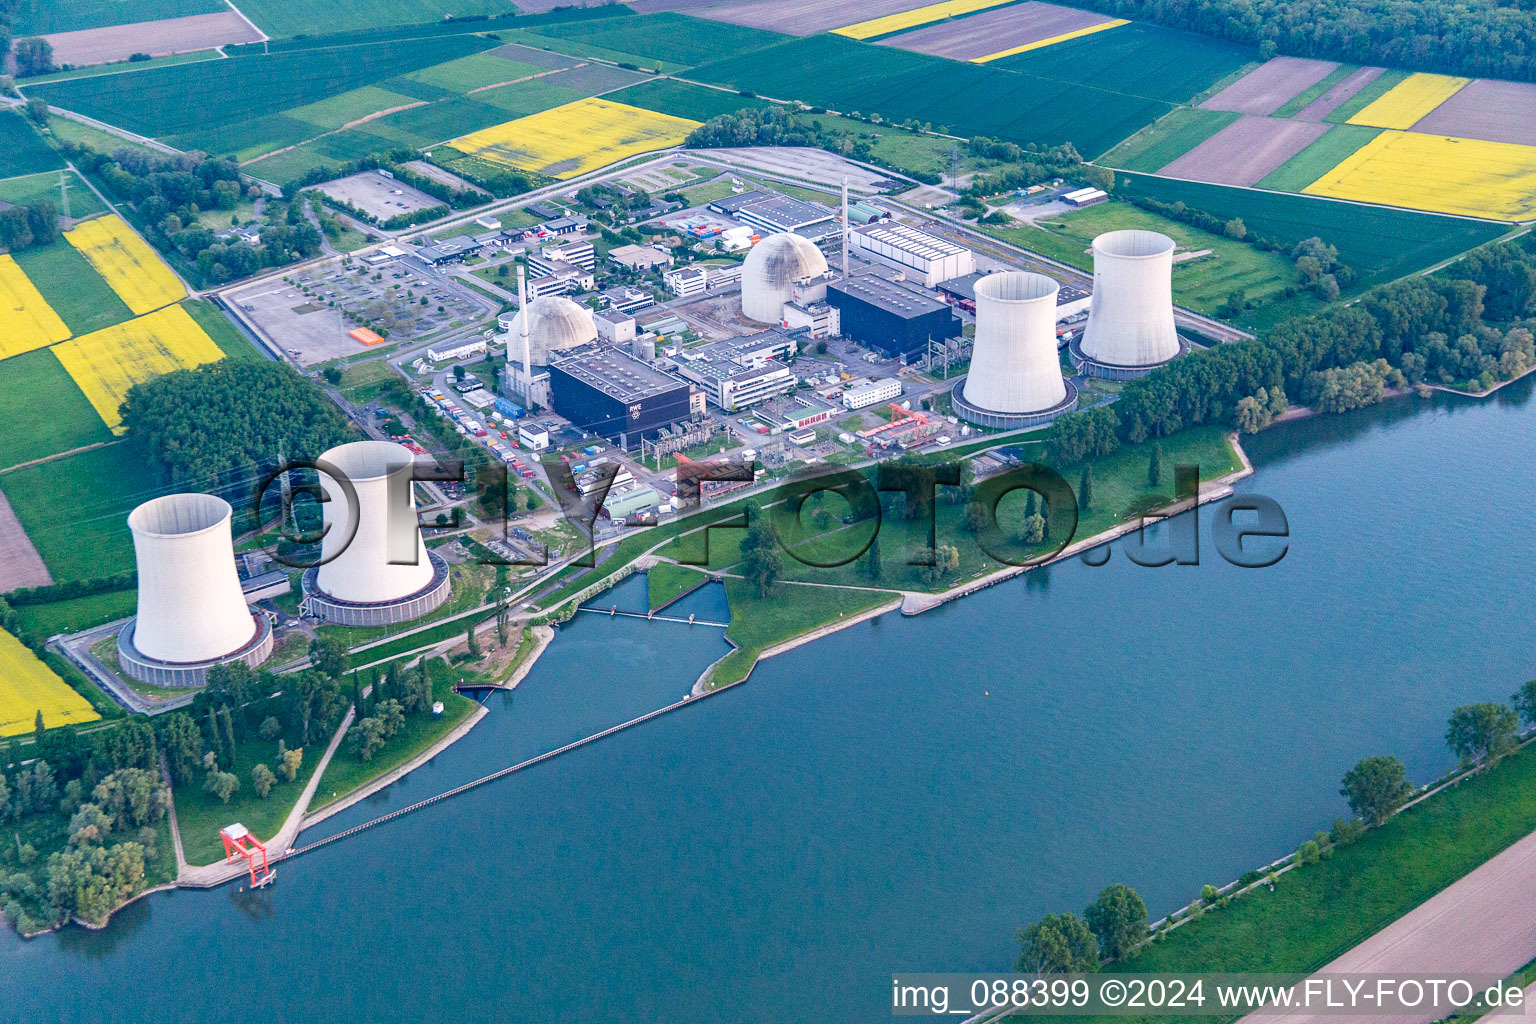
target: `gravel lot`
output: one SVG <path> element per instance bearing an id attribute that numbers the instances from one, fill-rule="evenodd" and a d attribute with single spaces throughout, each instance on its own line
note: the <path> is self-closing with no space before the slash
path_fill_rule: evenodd
<path id="1" fill-rule="evenodd" d="M 1160 169 L 1159 174 L 1190 180 L 1231 185 L 1253 185 L 1325 133 L 1331 126 L 1324 124 L 1247 116 L 1238 120 Z"/>
<path id="2" fill-rule="evenodd" d="M 316 187 L 333 198 L 348 203 L 381 221 L 403 214 L 440 205 L 440 200 L 403 182 L 385 178 L 373 171 L 365 171 L 321 184 Z M 393 195 L 393 191 L 400 191 L 401 195 Z"/>
<path id="3" fill-rule="evenodd" d="M 1269 115 L 1292 98 L 1330 75 L 1339 66 L 1331 62 L 1289 57 L 1276 57 L 1222 90 L 1201 104 L 1202 108 L 1254 115 Z"/>
<path id="4" fill-rule="evenodd" d="M 960 60 L 968 60 L 1057 36 L 1111 20 L 1108 16 L 1033 0 L 1021 4 L 983 12 L 970 16 L 904 33 L 882 40 L 879 44 Z"/>

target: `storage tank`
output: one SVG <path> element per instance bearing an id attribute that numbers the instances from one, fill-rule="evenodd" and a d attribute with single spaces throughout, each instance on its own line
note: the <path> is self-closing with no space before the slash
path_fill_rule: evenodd
<path id="1" fill-rule="evenodd" d="M 1059 285 L 1055 280 L 1040 274 L 1014 271 L 986 275 L 975 282 L 976 332 L 969 372 L 962 387 L 965 402 L 987 410 L 1004 413 L 1033 413 L 1053 407 L 1064 400 L 1067 394 L 1057 353 L 1055 333 L 1055 315 Z"/>
<path id="2" fill-rule="evenodd" d="M 320 590 L 329 598 L 351 604 L 380 604 L 404 599 L 430 585 L 434 572 L 417 524 L 413 490 L 409 479 L 413 456 L 406 447 L 387 441 L 350 442 L 330 449 L 320 458 L 320 482 L 324 493 L 322 555 L 317 581 Z M 351 500 L 342 481 L 331 476 L 332 468 L 349 483 L 356 500 Z M 392 496 L 390 484 L 392 474 L 397 482 Z M 390 530 L 398 533 L 391 545 Z"/>
<path id="3" fill-rule="evenodd" d="M 813 242 L 797 234 L 787 232 L 767 236 L 750 250 L 744 262 L 742 272 L 742 312 L 745 317 L 760 323 L 777 324 L 781 322 L 783 304 L 793 298 L 794 285 L 798 282 L 827 273 L 828 268 L 824 255 Z"/>
<path id="4" fill-rule="evenodd" d="M 565 296 L 544 296 L 533 300 L 526 305 L 531 365 L 547 366 L 552 352 L 579 346 L 598 339 L 597 330 L 590 310 Z M 522 357 L 520 336 L 524 311 L 520 310 L 510 316 L 503 314 L 497 321 L 507 335 L 508 355 L 511 362 L 520 362 Z"/>
<path id="5" fill-rule="evenodd" d="M 1175 328 L 1171 290 L 1171 270 L 1175 241 L 1162 233 L 1144 230 L 1119 230 L 1100 235 L 1093 240 L 1094 280 L 1089 319 L 1077 348 L 1090 361 L 1114 367 L 1146 367 L 1164 362 L 1180 354 L 1180 344 Z"/>
<path id="6" fill-rule="evenodd" d="M 172 494 L 138 505 L 127 518 L 133 540 L 138 574 L 138 602 L 132 645 L 147 658 L 173 663 L 215 661 L 236 651 L 253 640 L 258 626 L 243 596 L 234 557 L 231 529 L 231 508 L 225 500 L 208 494 Z"/>

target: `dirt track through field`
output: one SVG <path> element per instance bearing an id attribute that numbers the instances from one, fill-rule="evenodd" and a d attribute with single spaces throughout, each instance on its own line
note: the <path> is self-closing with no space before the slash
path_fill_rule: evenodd
<path id="1" fill-rule="evenodd" d="M 1162 168 L 1156 173 L 1188 180 L 1233 185 L 1253 185 L 1328 131 L 1331 125 L 1293 121 L 1264 117 L 1242 117 Z"/>
<path id="2" fill-rule="evenodd" d="M 1200 104 L 1205 109 L 1235 112 L 1252 115 L 1269 115 L 1293 97 L 1321 81 L 1339 67 L 1331 62 L 1289 57 L 1276 57 Z"/>
<path id="3" fill-rule="evenodd" d="M 233 11 L 54 34 L 46 37 L 52 46 L 55 64 L 92 65 L 124 60 L 136 52 L 159 56 L 203 50 L 227 44 L 259 41 L 264 37 L 249 21 Z"/>
<path id="4" fill-rule="evenodd" d="M 49 571 L 22 527 L 4 493 L 0 490 L 0 594 L 21 587 L 44 586 L 53 582 Z"/>
<path id="5" fill-rule="evenodd" d="M 1033 0 L 1021 4 L 993 10 L 900 34 L 881 41 L 880 44 L 958 60 L 968 60 L 1047 39 L 1112 20 L 1108 16 Z"/>
<path id="6" fill-rule="evenodd" d="M 1496 142 L 1536 145 L 1536 84 L 1476 79 L 1457 92 L 1414 125 L 1414 131 Z"/>
<path id="7" fill-rule="evenodd" d="M 689 10 L 693 16 L 802 36 L 811 35 L 824 31 L 914 9 L 923 5 L 923 0 L 744 0 L 705 9 Z"/>
<path id="8" fill-rule="evenodd" d="M 1338 107 L 1354 96 L 1363 88 L 1382 74 L 1385 69 L 1378 67 L 1362 67 L 1345 78 L 1309 104 L 1295 115 L 1295 120 L 1321 122 Z"/>

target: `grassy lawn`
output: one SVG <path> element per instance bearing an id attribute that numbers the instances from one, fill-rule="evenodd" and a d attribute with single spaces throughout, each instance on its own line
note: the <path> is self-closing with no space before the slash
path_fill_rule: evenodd
<path id="1" fill-rule="evenodd" d="M 63 633 L 72 633 L 130 616 L 135 611 L 137 594 L 133 588 L 43 604 L 16 606 L 14 610 L 24 630 L 45 637 Z"/>
<path id="2" fill-rule="evenodd" d="M 673 602 L 707 581 L 707 574 L 692 568 L 665 562 L 660 562 L 647 571 L 650 607 L 653 612 Z"/>
<path id="3" fill-rule="evenodd" d="M 75 336 L 86 334 L 132 319 L 133 313 L 124 302 L 91 267 L 82 255 L 66 241 L 59 239 L 48 245 L 26 249 L 14 254 L 14 259 Z"/>
<path id="4" fill-rule="evenodd" d="M 343 371 L 340 391 L 354 404 L 365 405 L 382 394 L 392 382 L 401 380 L 384 359 L 373 359 L 349 365 Z"/>
<path id="5" fill-rule="evenodd" d="M 128 140 L 109 132 L 89 126 L 74 120 L 60 116 L 53 116 L 50 120 L 50 129 L 56 138 L 86 146 L 100 152 L 110 154 L 122 149 L 133 152 L 160 156 L 164 154 L 140 143 Z"/>
<path id="6" fill-rule="evenodd" d="M 450 565 L 451 591 L 449 599 L 438 609 L 426 616 L 403 625 L 354 627 L 328 626 L 321 628 L 340 636 L 351 647 L 387 637 L 395 633 L 467 610 L 485 602 L 488 588 L 494 577 L 494 567 L 472 563 Z M 468 621 L 456 623 L 460 633 L 469 625 Z"/>
<path id="7" fill-rule="evenodd" d="M 212 302 L 206 300 L 190 299 L 183 302 L 182 306 L 203 329 L 227 357 L 237 362 L 263 362 L 267 359 Z"/>
<path id="8" fill-rule="evenodd" d="M 731 610 L 731 624 L 725 636 L 738 647 L 709 671 L 709 686 L 717 687 L 744 679 L 764 649 L 890 601 L 898 595 L 892 592 L 873 590 L 853 590 L 824 587 L 800 587 L 782 583 L 776 585 L 766 598 L 759 597 L 754 586 L 740 579 L 726 579 L 726 588 Z"/>
<path id="9" fill-rule="evenodd" d="M 0 362 L 0 454 L 0 469 L 97 442 L 110 440 L 113 436 L 51 351 L 39 349 Z M 7 481 L 0 476 L 0 489 Z"/>
<path id="10" fill-rule="evenodd" d="M 1299 192 L 1379 135 L 1382 129 L 1353 125 L 1337 125 L 1257 183 L 1259 187 L 1281 191 Z"/>
<path id="11" fill-rule="evenodd" d="M 1331 857 L 1280 876 L 1275 893 L 1263 887 L 1169 933 L 1164 940 L 1147 947 L 1116 969 L 1134 972 L 1199 971 L 1307 972 L 1318 969 L 1536 829 L 1536 753 L 1528 749 L 1399 815 L 1352 845 L 1336 849 Z"/>
<path id="12" fill-rule="evenodd" d="M 254 738 L 238 744 L 233 771 L 240 781 L 240 788 L 226 805 L 202 789 L 203 773 L 199 768 L 192 780 L 175 788 L 175 801 L 184 854 L 189 864 L 197 865 L 217 862 L 224 855 L 219 829 L 238 821 L 264 842 L 276 833 L 306 786 L 330 738 L 327 734 L 304 748 L 304 760 L 293 782 L 278 781 L 265 799 L 258 797 L 252 784 L 251 772 L 255 765 L 265 763 L 275 774 L 277 742 Z"/>
<path id="13" fill-rule="evenodd" d="M 733 188 L 728 180 L 707 183 L 683 190 L 682 194 L 690 206 L 698 206 L 707 204 L 729 196 L 733 193 Z"/>
<path id="14" fill-rule="evenodd" d="M 477 702 L 450 690 L 453 685 L 473 675 L 438 659 L 429 663 L 433 681 L 433 698 L 444 703 L 444 714 L 435 718 L 428 713 L 407 716 L 406 725 L 366 762 L 360 761 L 345 737 L 321 779 L 311 811 L 321 808 L 392 770 L 434 744 L 468 716 L 477 706 Z"/>
<path id="15" fill-rule="evenodd" d="M 1284 316 L 1310 313 L 1322 304 L 1308 293 L 1285 300 L 1282 293 L 1296 275 L 1290 262 L 1278 254 L 1261 251 L 1245 243 L 1210 233 L 1126 203 L 1111 201 L 1030 225 L 1007 227 L 981 227 L 988 233 L 1091 273 L 1093 260 L 1088 250 L 1094 237 L 1106 231 L 1122 229 L 1144 229 L 1168 234 L 1184 251 L 1212 250 L 1211 256 L 1175 264 L 1173 271 L 1174 301 L 1198 312 L 1211 314 L 1224 303 L 1229 293 L 1242 288 L 1250 301 L 1262 307 L 1274 303 Z M 1255 311 L 1237 319 L 1245 324 Z"/>
<path id="16" fill-rule="evenodd" d="M 1237 113 L 1181 106 L 1111 150 L 1099 162 L 1107 166 L 1153 173 L 1238 119 Z"/>
<path id="17" fill-rule="evenodd" d="M 49 171 L 0 181 L 0 198 L 13 204 L 22 204 L 41 199 L 49 200 L 56 209 L 62 211 L 62 201 L 60 191 L 60 172 Z M 69 170 L 66 174 L 71 216 L 76 219 L 88 217 L 106 211 L 106 206 L 77 173 Z"/>

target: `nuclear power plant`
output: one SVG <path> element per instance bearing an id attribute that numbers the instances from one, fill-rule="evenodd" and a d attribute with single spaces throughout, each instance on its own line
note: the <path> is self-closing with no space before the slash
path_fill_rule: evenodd
<path id="1" fill-rule="evenodd" d="M 257 667 L 269 657 L 273 648 L 272 626 L 265 615 L 248 607 L 237 575 L 231 529 L 231 506 L 223 499 L 207 494 L 183 493 L 156 498 L 134 508 L 127 520 L 134 544 L 138 582 L 137 612 L 116 638 L 120 670 L 137 680 L 159 686 L 190 687 L 205 685 L 207 670 L 216 664 L 240 662 Z"/>
<path id="2" fill-rule="evenodd" d="M 751 249 L 744 262 L 742 273 L 742 313 L 747 319 L 766 324 L 782 323 L 784 304 L 794 298 L 795 284 L 827 274 L 828 266 L 823 253 L 813 242 L 791 231 L 767 236 Z"/>
<path id="3" fill-rule="evenodd" d="M 302 574 L 303 610 L 334 624 L 357 626 L 389 625 L 412 620 L 441 606 L 450 596 L 450 575 L 445 561 L 427 551 L 419 530 L 410 475 L 413 455 L 406 447 L 386 441 L 358 441 L 331 448 L 317 461 L 324 498 L 323 515 L 322 564 Z"/>
<path id="4" fill-rule="evenodd" d="M 955 413 L 971 423 L 992 428 L 1015 429 L 1044 424 L 1077 406 L 1077 388 L 1061 374 L 1056 341 L 1058 282 L 1043 275 L 1016 270 L 987 275 L 975 281 L 976 329 L 969 372 L 951 394 Z"/>
<path id="5" fill-rule="evenodd" d="M 591 311 L 567 297 L 551 295 L 533 299 L 513 314 L 503 314 L 498 322 L 506 337 L 508 361 L 520 364 L 525 360 L 522 345 L 525 323 L 528 343 L 527 361 L 533 366 L 548 366 L 552 352 L 578 347 L 597 339 L 597 331 Z"/>
<path id="6" fill-rule="evenodd" d="M 1189 346 L 1176 333 L 1171 290 L 1171 274 L 1175 242 L 1164 234 L 1145 230 L 1119 230 L 1100 235 L 1093 240 L 1094 282 L 1089 318 L 1082 337 L 1069 345 L 1072 362 L 1083 375 L 1105 379 L 1124 380 L 1139 377 L 1186 352 Z"/>

